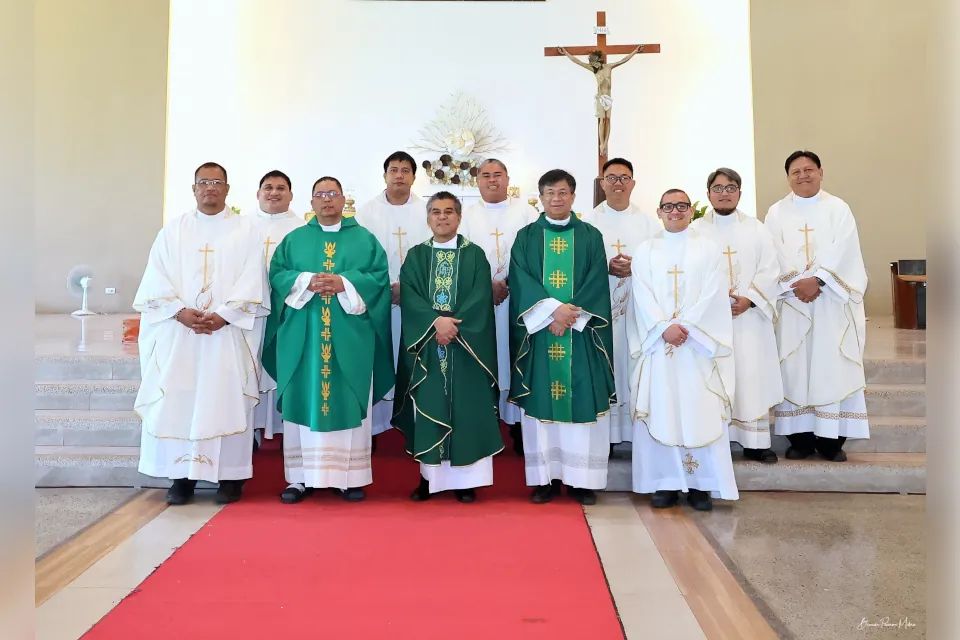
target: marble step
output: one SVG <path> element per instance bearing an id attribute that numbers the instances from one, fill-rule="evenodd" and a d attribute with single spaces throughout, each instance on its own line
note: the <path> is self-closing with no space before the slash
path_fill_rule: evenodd
<path id="1" fill-rule="evenodd" d="M 876 359 L 864 358 L 864 370 L 867 384 L 926 384 L 926 363 L 924 359 Z"/>
<path id="2" fill-rule="evenodd" d="M 141 376 L 139 359 L 137 355 L 116 356 L 94 355 L 82 355 L 78 356 L 38 356 L 35 360 L 36 379 L 47 381 L 95 380 L 139 380 Z"/>
<path id="3" fill-rule="evenodd" d="M 921 417 L 883 416 L 869 416 L 870 430 L 870 439 L 852 439 L 847 441 L 844 446 L 845 452 L 880 453 L 926 453 L 926 419 Z M 774 451 L 783 452 L 790 444 L 785 436 L 773 436 L 772 441 Z"/>
<path id="4" fill-rule="evenodd" d="M 67 381 L 45 381 L 36 383 L 35 410 L 80 410 L 103 411 L 128 411 L 133 409 L 136 395 L 139 388 L 139 381 L 133 380 L 83 380 Z"/>
<path id="5" fill-rule="evenodd" d="M 109 446 L 113 447 L 136 446 L 140 445 L 141 423 L 139 416 L 132 411 L 41 410 L 35 412 L 35 444 L 45 446 Z"/>
<path id="6" fill-rule="evenodd" d="M 926 417 L 926 389 L 924 384 L 869 384 L 865 392 L 867 411 L 869 418 L 874 418 L 886 416 Z"/>
<path id="7" fill-rule="evenodd" d="M 926 486 L 925 453 L 849 453 L 847 463 L 835 463 L 813 458 L 800 461 L 782 460 L 771 465 L 744 460 L 737 454 L 734 460 L 734 468 L 739 491 L 780 491 L 925 494 Z M 609 464 L 607 491 L 631 491 L 632 471 L 630 458 L 614 458 Z"/>
<path id="8" fill-rule="evenodd" d="M 170 486 L 170 480 L 150 477 L 139 473 L 137 469 L 139 461 L 139 446 L 119 447 L 73 446 L 35 446 L 35 487 L 113 487 L 166 488 Z M 212 486 L 208 483 L 200 482 L 197 488 L 208 488 Z"/>

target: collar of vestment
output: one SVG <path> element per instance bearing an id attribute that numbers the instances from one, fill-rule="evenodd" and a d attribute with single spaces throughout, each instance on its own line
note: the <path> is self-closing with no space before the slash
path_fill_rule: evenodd
<path id="1" fill-rule="evenodd" d="M 691 234 L 689 225 L 687 228 L 682 231 L 678 232 L 670 232 L 665 229 L 663 233 L 665 241 L 672 243 L 675 242 L 680 242 L 686 240 Z"/>
<path id="2" fill-rule="evenodd" d="M 286 211 L 274 214 L 271 214 L 260 209 L 258 212 L 258 216 L 264 219 L 277 220 L 286 218 L 293 217 L 293 213 L 288 210 Z"/>
<path id="3" fill-rule="evenodd" d="M 724 216 L 716 213 L 715 209 L 711 207 L 705 214 L 702 219 L 702 223 L 709 224 L 718 224 L 726 220 L 731 221 L 735 219 L 738 222 L 742 222 L 744 218 L 744 214 L 738 208 L 729 214 Z"/>
<path id="4" fill-rule="evenodd" d="M 571 211 L 570 215 L 566 220 L 556 221 L 549 218 L 545 213 L 541 214 L 537 222 L 538 225 L 545 229 L 557 230 L 562 229 L 575 228 L 583 224 L 579 217 L 575 213 Z"/>
<path id="5" fill-rule="evenodd" d="M 220 220 L 224 219 L 228 217 L 233 213 L 231 209 L 225 206 L 225 208 L 220 212 L 216 214 L 212 215 L 208 215 L 202 212 L 197 209 L 194 210 L 195 215 L 202 220 Z"/>
<path id="6" fill-rule="evenodd" d="M 341 218 L 340 222 L 335 225 L 326 226 L 320 224 L 317 216 L 313 216 L 307 224 L 307 226 L 312 226 L 317 227 L 326 232 L 334 232 L 354 226 L 358 226 L 358 223 L 354 217 L 348 218 Z"/>
<path id="7" fill-rule="evenodd" d="M 436 248 L 461 248 L 472 244 L 469 239 L 458 233 L 456 237 L 445 243 L 439 244 L 435 242 L 433 238 L 429 238 L 421 243 L 420 244 Z"/>
<path id="8" fill-rule="evenodd" d="M 609 214 L 613 215 L 624 214 L 630 214 L 639 212 L 639 209 L 631 202 L 629 202 L 627 207 L 622 211 L 614 209 L 610 206 L 608 201 L 605 200 L 603 203 L 604 211 Z"/>
<path id="9" fill-rule="evenodd" d="M 485 209 L 490 210 L 500 210 L 507 209 L 509 205 L 509 197 L 500 202 L 494 203 L 490 203 L 484 200 L 482 200 Z"/>
<path id="10" fill-rule="evenodd" d="M 416 196 L 411 189 L 407 202 L 402 205 L 394 205 L 387 200 L 386 191 L 387 190 L 383 190 L 381 194 L 382 203 L 383 203 L 389 206 L 404 206 L 413 202 Z"/>
<path id="11" fill-rule="evenodd" d="M 439 242 L 434 239 L 432 243 L 433 248 L 444 249 L 450 249 L 457 248 L 458 246 L 460 236 L 458 235 L 445 242 Z"/>

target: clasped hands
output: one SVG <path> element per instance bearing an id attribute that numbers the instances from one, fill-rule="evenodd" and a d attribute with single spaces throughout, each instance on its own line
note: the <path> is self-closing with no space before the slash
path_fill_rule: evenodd
<path id="1" fill-rule="evenodd" d="M 816 277 L 809 277 L 798 280 L 790 286 L 794 292 L 796 297 L 805 303 L 813 302 L 821 293 L 821 289 L 818 281 Z"/>
<path id="2" fill-rule="evenodd" d="M 732 288 L 729 293 L 729 297 L 735 301 L 731 303 L 731 308 L 733 317 L 737 317 L 747 311 L 751 306 L 751 300 L 748 298 L 734 294 Z"/>
<path id="3" fill-rule="evenodd" d="M 506 280 L 495 280 L 492 281 L 494 305 L 497 306 L 504 302 L 509 295 L 509 288 Z"/>
<path id="4" fill-rule="evenodd" d="M 554 335 L 558 337 L 563 336 L 566 331 L 572 327 L 580 315 L 581 308 L 569 303 L 559 305 L 553 312 L 552 316 L 554 319 L 548 327 L 549 331 Z"/>
<path id="5" fill-rule="evenodd" d="M 678 347 L 684 344 L 689 334 L 689 330 L 682 326 L 677 324 L 671 324 L 662 334 L 664 341 L 673 346 Z"/>
<path id="6" fill-rule="evenodd" d="M 450 317 L 439 317 L 434 323 L 434 327 L 436 331 L 436 340 L 439 346 L 446 346 L 455 339 L 459 332 L 457 326 L 463 321 Z"/>
<path id="7" fill-rule="evenodd" d="M 340 275 L 329 273 L 319 273 L 312 276 L 308 285 L 307 289 L 322 296 L 333 296 L 346 290 L 342 279 Z"/>
<path id="8" fill-rule="evenodd" d="M 221 329 L 228 323 L 219 315 L 215 313 L 204 313 L 197 310 L 185 308 L 177 314 L 176 320 L 197 334 L 211 335 L 212 333 Z"/>
<path id="9" fill-rule="evenodd" d="M 619 254 L 609 261 L 609 275 L 620 278 L 626 278 L 631 276 L 631 271 L 632 257 L 624 254 Z"/>

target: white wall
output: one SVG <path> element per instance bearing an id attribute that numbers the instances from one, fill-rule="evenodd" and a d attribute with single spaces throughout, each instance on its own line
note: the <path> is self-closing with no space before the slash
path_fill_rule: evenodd
<path id="1" fill-rule="evenodd" d="M 661 43 L 662 54 L 643 54 L 614 71 L 611 156 L 622 155 L 634 161 L 638 182 L 634 202 L 653 210 L 662 191 L 673 186 L 690 190 L 692 198 L 704 198 L 706 174 L 721 164 L 737 169 L 745 178 L 744 208 L 752 212 L 755 206 L 749 3 L 745 0 L 551 0 L 547 2 L 406 2 L 378 0 L 275 0 L 268 4 L 255 0 L 172 0 L 165 216 L 176 215 L 194 206 L 190 188 L 194 167 L 211 159 L 227 166 L 232 190 L 229 203 L 247 209 L 253 206 L 259 176 L 276 167 L 290 174 L 294 183 L 294 210 L 309 210 L 309 185 L 322 174 L 336 175 L 361 203 L 382 189 L 382 160 L 392 151 L 409 147 L 417 131 L 455 90 L 467 91 L 478 99 L 514 150 L 501 155 L 526 195 L 544 171 L 557 167 L 569 169 L 582 184 L 576 211 L 592 205 L 591 181 L 596 174 L 596 121 L 593 116 L 594 80 L 590 73 L 563 58 L 543 56 L 544 46 L 592 44 L 596 10 L 606 10 L 611 44 Z M 420 169 L 415 190 L 434 191 Z"/>

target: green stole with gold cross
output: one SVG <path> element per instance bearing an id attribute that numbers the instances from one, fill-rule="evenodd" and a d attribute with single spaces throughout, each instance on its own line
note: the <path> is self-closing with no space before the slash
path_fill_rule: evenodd
<path id="1" fill-rule="evenodd" d="M 559 228 L 544 229 L 543 237 L 544 243 L 543 284 L 548 295 L 564 304 L 568 303 L 573 299 L 574 285 L 574 234 L 571 226 Z M 550 333 L 547 351 L 549 359 L 550 394 L 553 402 L 553 412 L 554 420 L 560 422 L 573 422 L 572 393 L 572 328 L 568 328 L 560 338 Z"/>

